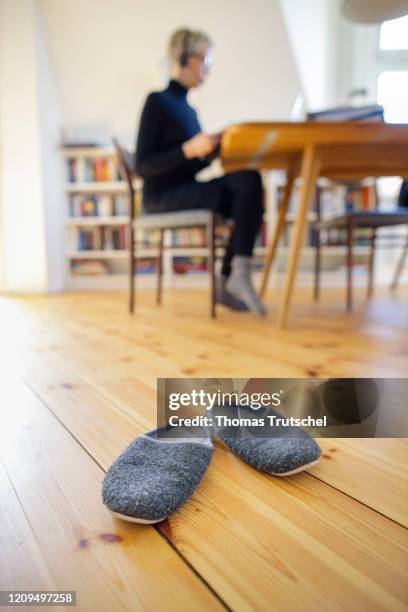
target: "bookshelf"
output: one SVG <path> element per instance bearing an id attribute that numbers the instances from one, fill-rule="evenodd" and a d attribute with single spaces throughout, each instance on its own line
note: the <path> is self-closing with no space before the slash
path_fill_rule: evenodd
<path id="1" fill-rule="evenodd" d="M 66 284 L 68 289 L 100 289 L 126 286 L 128 247 L 127 229 L 129 214 L 125 182 L 120 179 L 114 147 L 84 147 L 65 147 L 61 150 L 65 163 L 65 193 L 66 197 L 65 222 L 65 242 Z"/>
<path id="2" fill-rule="evenodd" d="M 61 148 L 66 170 L 65 191 L 65 251 L 67 288 L 84 290 L 123 289 L 127 288 L 129 259 L 128 246 L 128 233 L 129 215 L 126 183 L 120 179 L 115 149 L 111 147 L 78 146 Z M 205 235 L 199 229 L 166 232 L 163 268 L 163 280 L 167 285 L 179 287 L 186 286 L 199 286 L 207 281 L 206 267 L 208 254 L 205 244 Z M 138 231 L 136 233 L 138 259 L 137 264 L 138 286 L 153 287 L 156 281 L 157 232 Z M 140 197 L 141 184 L 136 184 L 137 197 Z"/>
<path id="3" fill-rule="evenodd" d="M 128 199 L 125 182 L 120 179 L 114 147 L 87 147 L 62 147 L 66 170 L 65 195 L 65 252 L 67 288 L 85 290 L 126 289 L 128 280 L 128 226 L 129 220 Z M 167 286 L 180 287 L 204 286 L 208 281 L 206 270 L 208 253 L 205 244 L 204 229 L 168 230 L 165 236 L 165 246 L 163 258 L 163 281 Z M 262 230 L 255 246 L 254 271 L 261 271 L 263 261 L 276 219 L 280 194 L 285 184 L 284 173 L 272 172 L 264 177 L 267 196 L 267 201 Z M 138 259 L 137 266 L 139 286 L 153 287 L 155 283 L 157 231 L 138 231 L 136 236 Z M 327 185 L 320 185 L 323 190 L 323 208 L 334 213 L 340 206 L 344 207 L 345 195 L 339 188 Z M 279 248 L 277 263 L 278 269 L 285 269 L 296 195 L 296 186 L 287 217 L 287 234 Z M 328 270 L 344 264 L 345 247 L 329 247 L 323 261 Z M 303 269 L 312 269 L 314 248 L 308 236 L 304 245 L 301 264 Z M 310 211 L 309 216 L 310 221 L 316 220 L 316 211 Z M 136 190 L 139 199 L 141 185 L 137 183 Z M 360 247 L 360 253 L 365 254 L 368 247 Z"/>

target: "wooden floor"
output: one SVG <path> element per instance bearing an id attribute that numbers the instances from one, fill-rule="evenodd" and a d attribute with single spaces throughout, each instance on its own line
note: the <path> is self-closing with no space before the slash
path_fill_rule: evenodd
<path id="1" fill-rule="evenodd" d="M 310 290 L 297 293 L 287 332 L 274 329 L 277 299 L 270 298 L 272 313 L 265 321 L 249 314 L 231 314 L 221 309 L 217 321 L 209 320 L 206 291 L 165 292 L 163 307 L 155 307 L 152 293 L 142 293 L 136 316 L 128 316 L 123 294 L 69 294 L 46 297 L 0 298 L 1 423 L 0 502 L 0 589 L 76 589 L 78 610 L 115 612 L 121 610 L 293 610 L 312 611 L 341 610 L 407 610 L 408 445 L 406 439 L 387 440 L 321 439 L 323 453 L 319 467 L 285 479 L 269 477 L 246 466 L 219 444 L 204 480 L 190 501 L 174 517 L 157 527 L 132 525 L 114 519 L 100 501 L 100 483 L 111 462 L 134 437 L 155 425 L 156 377 L 408 376 L 408 292 L 405 288 L 392 298 L 383 290 L 370 304 L 356 291 L 356 311 L 351 316 L 344 313 L 344 291 L 326 290 L 319 306 L 311 303 Z"/>

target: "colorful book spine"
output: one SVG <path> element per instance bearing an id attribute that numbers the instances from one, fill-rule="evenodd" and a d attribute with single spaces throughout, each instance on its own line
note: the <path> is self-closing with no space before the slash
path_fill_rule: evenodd
<path id="1" fill-rule="evenodd" d="M 194 273 L 194 274 L 207 272 L 208 268 L 207 257 L 198 257 L 194 256 L 188 257 L 177 256 L 173 258 L 173 269 L 174 273 L 179 274 L 183 274 Z"/>
<path id="2" fill-rule="evenodd" d="M 76 194 L 71 196 L 70 201 L 70 216 L 73 217 L 108 217 L 115 216 L 112 196 L 108 194 L 94 195 L 84 195 Z"/>
<path id="3" fill-rule="evenodd" d="M 79 182 L 95 182 L 117 181 L 121 179 L 115 158 L 110 156 L 92 159 L 79 157 L 76 158 L 68 159 L 68 182 L 72 183 Z"/>
<path id="4" fill-rule="evenodd" d="M 117 216 L 126 216 L 128 213 L 128 197 L 123 194 L 119 194 L 115 196 L 114 203 L 114 214 Z"/>
<path id="5" fill-rule="evenodd" d="M 157 266 L 157 259 L 152 257 L 148 257 L 144 258 L 138 258 L 135 263 L 134 269 L 137 274 L 151 274 L 156 272 Z"/>
<path id="6" fill-rule="evenodd" d="M 129 244 L 128 237 L 127 228 L 123 227 L 118 228 L 112 227 L 92 227 L 94 228 L 80 229 L 78 232 L 78 250 L 82 251 L 107 250 L 126 250 Z"/>

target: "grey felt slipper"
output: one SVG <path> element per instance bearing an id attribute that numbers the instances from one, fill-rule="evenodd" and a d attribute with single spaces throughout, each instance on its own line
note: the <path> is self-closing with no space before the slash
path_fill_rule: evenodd
<path id="1" fill-rule="evenodd" d="M 154 523 L 162 521 L 177 510 L 193 493 L 200 482 L 211 460 L 213 449 L 211 438 L 204 429 L 202 437 L 170 438 L 158 437 L 158 430 L 154 430 L 135 439 L 111 465 L 102 483 L 102 498 L 105 505 L 118 517 L 132 522 L 143 523 Z"/>
<path id="2" fill-rule="evenodd" d="M 224 409 L 214 411 L 213 415 L 215 432 L 217 436 L 230 450 L 244 461 L 256 469 L 277 476 L 286 476 L 297 473 L 310 468 L 318 463 L 321 451 L 317 443 L 302 428 L 291 426 L 275 425 L 271 427 L 266 415 L 284 418 L 280 414 L 270 409 L 262 415 L 265 421 L 265 426 L 245 426 L 233 424 L 224 424 L 224 420 L 217 421 L 214 415 L 227 416 L 231 419 L 249 419 L 258 418 L 257 412 L 245 407 L 240 406 L 230 408 L 227 413 Z"/>

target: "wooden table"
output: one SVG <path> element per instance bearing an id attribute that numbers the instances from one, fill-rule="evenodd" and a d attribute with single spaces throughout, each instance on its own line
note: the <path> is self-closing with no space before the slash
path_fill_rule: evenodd
<path id="1" fill-rule="evenodd" d="M 286 324 L 298 263 L 301 245 L 306 227 L 307 213 L 313 198 L 316 179 L 320 176 L 336 179 L 360 179 L 366 177 L 393 176 L 408 176 L 408 125 L 373 123 L 333 122 L 327 123 L 264 123 L 247 123 L 231 126 L 224 132 L 221 145 L 221 157 L 227 171 L 252 168 L 261 170 L 282 169 L 287 170 L 287 182 L 279 212 L 276 227 L 267 253 L 260 293 L 261 297 L 265 293 L 269 274 L 283 228 L 294 181 L 298 175 L 302 179 L 284 288 L 279 308 L 278 325 L 282 329 Z"/>

